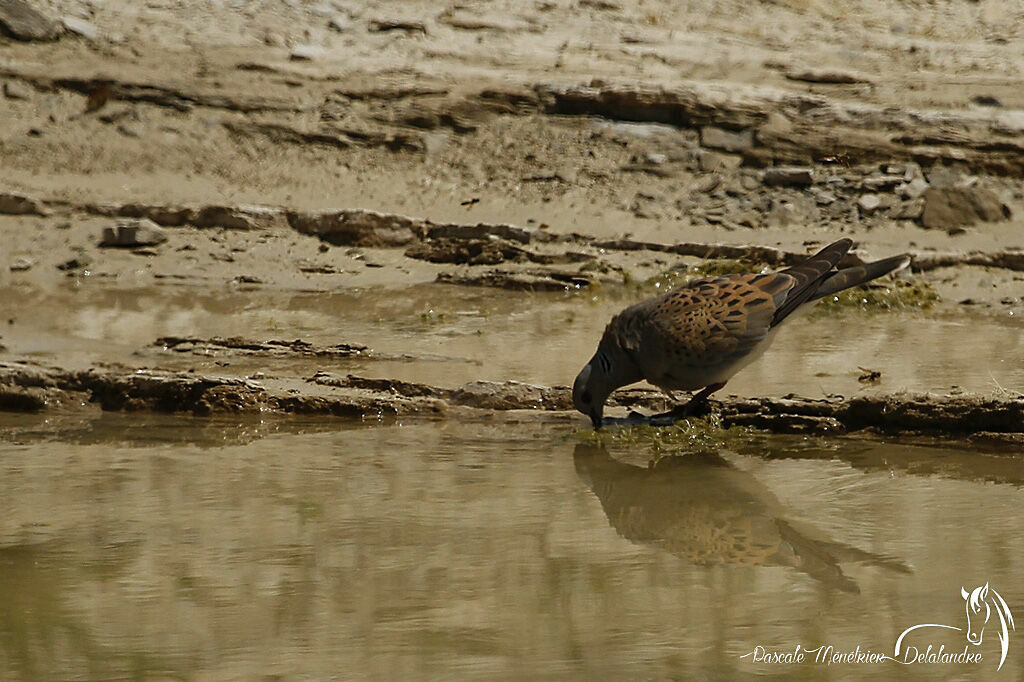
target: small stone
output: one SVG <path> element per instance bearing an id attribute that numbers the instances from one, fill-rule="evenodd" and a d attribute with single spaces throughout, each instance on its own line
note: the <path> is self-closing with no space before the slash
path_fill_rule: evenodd
<path id="1" fill-rule="evenodd" d="M 980 221 L 991 222 L 1006 220 L 1011 217 L 1011 211 L 992 190 L 976 186 L 970 187 L 949 187 L 942 189 L 932 187 L 923 192 L 924 208 L 921 218 L 921 224 L 925 227 L 931 229 L 949 230 L 975 224 Z"/>
<path id="2" fill-rule="evenodd" d="M 63 31 L 63 26 L 35 9 L 32 5 L 24 0 L 0 0 L 0 34 L 5 34 L 22 41 L 50 41 L 58 39 Z"/>
<path id="3" fill-rule="evenodd" d="M 750 210 L 742 211 L 734 215 L 734 221 L 737 225 L 753 229 L 759 228 L 761 224 L 761 220 L 759 215 L 756 211 Z"/>
<path id="4" fill-rule="evenodd" d="M 793 127 L 792 121 L 784 115 L 776 111 L 770 111 L 765 121 L 758 130 L 758 136 L 782 136 L 791 132 Z"/>
<path id="5" fill-rule="evenodd" d="M 902 178 L 892 175 L 874 175 L 864 178 L 861 182 L 861 186 L 866 189 L 870 190 L 874 192 L 892 189 L 901 183 Z"/>
<path id="6" fill-rule="evenodd" d="M 700 134 L 701 145 L 708 148 L 723 150 L 729 152 L 737 152 L 747 150 L 753 147 L 754 143 L 753 130 L 745 130 L 737 132 L 729 131 L 717 127 L 707 126 L 701 129 Z"/>
<path id="7" fill-rule="evenodd" d="M 34 260 L 28 257 L 19 257 L 13 260 L 9 268 L 13 272 L 17 272 L 26 271 L 30 269 L 34 266 L 35 262 Z"/>
<path id="8" fill-rule="evenodd" d="M 704 151 L 700 153 L 699 162 L 700 169 L 705 172 L 713 172 L 734 170 L 742 164 L 742 159 L 739 155 L 725 154 Z"/>
<path id="9" fill-rule="evenodd" d="M 995 107 L 999 107 L 1003 106 L 1001 101 L 994 96 L 981 94 L 983 95 L 977 95 L 971 98 L 971 102 L 976 105 L 980 106 Z"/>
<path id="10" fill-rule="evenodd" d="M 90 255 L 82 253 L 62 263 L 57 265 L 57 268 L 63 271 L 69 271 L 86 268 L 92 264 L 93 260 Z"/>
<path id="11" fill-rule="evenodd" d="M 19 81 L 12 80 L 4 83 L 3 90 L 5 96 L 9 99 L 26 100 L 32 97 L 34 90 L 26 83 Z"/>
<path id="12" fill-rule="evenodd" d="M 940 189 L 957 186 L 963 181 L 963 174 L 955 169 L 940 165 L 934 165 L 925 172 L 928 184 L 935 188 Z"/>
<path id="13" fill-rule="evenodd" d="M 369 31 L 377 33 L 381 32 L 400 31 L 415 33 L 427 34 L 426 25 L 420 21 L 396 19 L 388 19 L 381 18 L 369 20 L 367 27 Z"/>
<path id="14" fill-rule="evenodd" d="M 840 84 L 872 83 L 872 81 L 868 76 L 853 71 L 838 69 L 808 67 L 788 70 L 785 75 L 787 79 L 815 83 Z"/>
<path id="15" fill-rule="evenodd" d="M 809 190 L 818 205 L 830 205 L 836 201 L 837 197 L 831 192 L 826 191 L 813 187 Z"/>
<path id="16" fill-rule="evenodd" d="M 693 192 L 708 193 L 713 191 L 721 184 L 721 180 L 720 176 L 712 174 L 708 174 L 697 179 L 693 186 Z"/>
<path id="17" fill-rule="evenodd" d="M 143 218 L 125 220 L 113 227 L 104 228 L 102 240 L 98 246 L 105 247 L 131 247 L 150 246 L 162 243 L 167 240 L 167 235 L 165 230 L 149 219 Z"/>
<path id="18" fill-rule="evenodd" d="M 875 212 L 881 205 L 881 199 L 878 194 L 869 193 L 861 196 L 858 200 L 858 206 L 863 214 L 869 215 Z"/>
<path id="19" fill-rule="evenodd" d="M 15 215 L 49 215 L 50 211 L 38 200 L 27 196 L 13 193 L 0 192 L 0 214 Z"/>
<path id="20" fill-rule="evenodd" d="M 294 61 L 313 61 L 322 58 L 326 53 L 323 47 L 305 44 L 303 45 L 297 45 L 293 47 L 290 53 L 289 58 Z"/>
<path id="21" fill-rule="evenodd" d="M 664 165 L 667 161 L 667 157 L 665 154 L 656 152 L 650 152 L 643 155 L 644 162 L 653 165 Z"/>
<path id="22" fill-rule="evenodd" d="M 924 199 L 917 198 L 908 201 L 902 202 L 895 210 L 892 215 L 893 218 L 899 220 L 916 220 L 921 217 L 924 209 Z"/>
<path id="23" fill-rule="evenodd" d="M 903 183 L 896 187 L 896 193 L 906 199 L 917 199 L 929 188 L 929 184 L 922 177 L 917 177 L 909 182 Z"/>
<path id="24" fill-rule="evenodd" d="M 68 32 L 78 35 L 91 41 L 96 41 L 99 37 L 99 32 L 96 26 L 90 22 L 73 16 L 64 16 L 61 21 Z"/>
<path id="25" fill-rule="evenodd" d="M 740 178 L 740 184 L 743 188 L 745 190 L 749 191 L 757 189 L 761 184 L 761 180 L 758 174 L 752 173 L 743 173 Z"/>
<path id="26" fill-rule="evenodd" d="M 142 137 L 142 132 L 140 127 L 136 124 L 128 123 L 117 125 L 117 131 L 124 136 L 132 138 L 138 138 Z"/>
<path id="27" fill-rule="evenodd" d="M 328 26 L 330 29 L 340 33 L 344 33 L 352 30 L 352 24 L 348 19 L 340 15 L 338 15 L 331 18 L 328 22 Z"/>
<path id="28" fill-rule="evenodd" d="M 770 168 L 766 170 L 763 177 L 763 181 L 765 185 L 774 186 L 807 187 L 812 185 L 814 180 L 813 171 L 810 167 L 806 167 L 791 166 L 793 167 L 780 167 Z"/>
<path id="29" fill-rule="evenodd" d="M 159 255 L 159 251 L 157 249 L 150 247 L 140 247 L 132 250 L 133 255 L 148 256 L 155 256 Z"/>

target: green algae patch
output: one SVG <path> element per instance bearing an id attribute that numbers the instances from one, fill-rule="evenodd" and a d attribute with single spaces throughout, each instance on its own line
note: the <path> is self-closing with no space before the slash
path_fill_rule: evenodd
<path id="1" fill-rule="evenodd" d="M 709 452 L 716 453 L 733 445 L 739 445 L 746 441 L 754 431 L 747 427 L 734 426 L 726 428 L 717 414 L 711 414 L 706 417 L 683 420 L 669 426 L 631 425 L 611 425 L 600 430 L 580 429 L 575 432 L 575 439 L 581 443 L 613 449 L 625 448 L 632 451 L 648 449 L 654 462 L 663 456 Z"/>
<path id="2" fill-rule="evenodd" d="M 899 279 L 884 283 L 874 283 L 845 290 L 823 299 L 816 307 L 816 313 L 820 314 L 840 309 L 856 308 L 875 311 L 890 310 L 927 309 L 939 301 L 940 297 L 928 281 L 920 276 L 907 279 Z"/>

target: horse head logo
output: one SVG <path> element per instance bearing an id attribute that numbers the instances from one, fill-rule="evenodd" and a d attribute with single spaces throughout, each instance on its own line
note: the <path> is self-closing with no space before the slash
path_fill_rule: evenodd
<path id="1" fill-rule="evenodd" d="M 923 623 L 909 627 L 898 637 L 895 646 L 895 654 L 897 658 L 903 648 L 903 641 L 910 632 L 923 628 L 938 628 L 965 631 L 968 643 L 976 646 L 982 644 L 984 631 L 994 611 L 998 618 L 999 628 L 997 634 L 1001 649 L 1001 656 L 997 670 L 1001 668 L 1007 655 L 1009 640 L 1009 631 L 1015 630 L 1012 614 L 1007 604 L 998 592 L 987 583 L 969 592 L 961 586 L 961 595 L 964 600 L 967 618 L 967 628 L 934 623 Z"/>
<path id="2" fill-rule="evenodd" d="M 1008 648 L 1008 636 L 1009 630 L 1015 630 L 1012 614 L 1007 604 L 999 594 L 987 584 L 975 588 L 969 593 L 965 588 L 961 587 L 961 595 L 965 602 L 965 607 L 967 618 L 966 634 L 968 642 L 974 645 L 978 645 L 982 643 L 984 631 L 993 611 L 998 615 L 1000 629 L 998 636 L 1001 647 L 1000 669 L 1006 656 Z"/>

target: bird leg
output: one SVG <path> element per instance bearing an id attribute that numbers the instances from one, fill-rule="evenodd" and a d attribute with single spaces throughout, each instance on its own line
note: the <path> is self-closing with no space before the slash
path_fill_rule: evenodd
<path id="1" fill-rule="evenodd" d="M 670 423 L 699 414 L 703 414 L 707 412 L 707 399 L 714 392 L 719 390 L 725 386 L 725 382 L 710 384 L 696 394 L 685 404 L 679 405 L 668 411 L 663 413 L 651 416 L 649 421 L 653 424 L 655 420 L 661 421 L 667 419 Z"/>

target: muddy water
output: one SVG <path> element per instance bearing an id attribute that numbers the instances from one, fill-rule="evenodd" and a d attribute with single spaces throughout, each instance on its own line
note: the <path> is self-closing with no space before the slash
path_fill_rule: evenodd
<path id="1" fill-rule="evenodd" d="M 501 291 L 428 284 L 406 289 L 310 293 L 164 286 L 134 289 L 113 289 L 87 284 L 44 292 L 38 289 L 0 289 L 0 317 L 14 321 L 3 329 L 0 341 L 11 354 L 27 354 L 64 366 L 101 362 L 244 375 L 259 371 L 309 376 L 320 370 L 408 380 L 453 387 L 475 379 L 516 380 L 547 385 L 567 385 L 593 352 L 605 324 L 616 311 L 655 292 L 606 288 L 595 293 L 540 293 L 511 296 Z M 842 310 L 822 314 L 816 311 L 787 323 L 763 358 L 732 379 L 726 391 L 749 396 L 795 393 L 809 397 L 880 390 L 993 392 L 1024 389 L 1024 342 L 1019 319 L 1006 314 L 948 315 L 910 311 L 869 312 Z M 165 351 L 152 345 L 158 337 L 165 336 L 240 336 L 261 341 L 298 338 L 324 346 L 345 342 L 365 344 L 378 353 L 378 359 L 268 358 L 220 354 L 201 356 Z M 871 387 L 858 382 L 863 367 L 881 372 L 881 382 Z"/>
<path id="2" fill-rule="evenodd" d="M 203 422 L 158 416 L 105 414 L 93 418 L 0 416 L 0 604 L 0 678 L 9 679 L 730 679 L 750 673 L 813 679 L 985 679 L 994 675 L 1000 654 L 995 614 L 986 627 L 977 664 L 768 664 L 741 657 L 761 646 L 772 652 L 825 646 L 888 653 L 903 630 L 917 623 L 966 624 L 961 588 L 990 584 L 1015 612 L 1024 613 L 1021 469 L 1016 459 L 975 452 L 873 442 L 714 434 L 662 449 L 656 466 L 651 444 L 589 444 L 567 427 L 520 423 L 416 423 L 354 427 L 331 422 Z M 909 634 L 907 644 L 964 650 L 964 632 L 936 629 Z M 1012 631 L 1000 679 L 1024 678 L 1024 655 Z"/>

